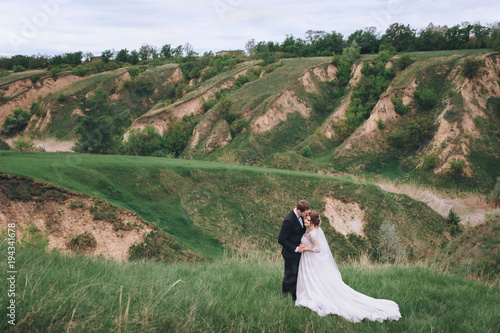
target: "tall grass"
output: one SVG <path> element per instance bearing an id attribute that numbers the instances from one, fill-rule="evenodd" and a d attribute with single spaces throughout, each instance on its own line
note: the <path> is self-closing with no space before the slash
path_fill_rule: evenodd
<path id="1" fill-rule="evenodd" d="M 103 259 L 55 253 L 49 254 L 36 249 L 18 248 L 16 259 L 18 267 L 16 326 L 12 327 L 2 320 L 0 330 L 8 332 L 30 331 L 49 332 L 101 332 L 106 331 L 125 332 L 394 332 L 497 332 L 500 328 L 500 290 L 496 287 L 489 287 L 474 281 L 444 275 L 424 266 L 412 265 L 359 267 L 350 265 L 340 267 L 345 282 L 356 290 L 377 298 L 392 299 L 399 304 L 402 317 L 398 322 L 364 322 L 357 324 L 350 323 L 337 316 L 320 317 L 309 309 L 295 307 L 291 299 L 281 296 L 282 263 L 278 255 L 261 259 L 257 254 L 250 258 L 227 257 L 213 262 L 194 265 L 145 262 L 120 263 Z M 8 302 L 6 292 L 1 292 L 0 303 L 4 310 Z M 1 256 L 0 269 L 7 271 L 5 255 Z"/>

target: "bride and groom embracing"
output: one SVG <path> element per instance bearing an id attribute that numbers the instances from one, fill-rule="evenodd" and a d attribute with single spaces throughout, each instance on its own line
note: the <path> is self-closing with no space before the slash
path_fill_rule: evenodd
<path id="1" fill-rule="evenodd" d="M 371 321 L 398 320 L 401 316 L 398 305 L 392 301 L 384 299 L 376 299 L 355 291 L 343 282 L 342 278 L 331 252 L 328 243 L 320 226 L 321 220 L 319 214 L 311 209 L 310 203 L 302 199 L 297 205 L 283 220 L 281 229 L 279 234 L 278 241 L 283 247 L 282 254 L 285 264 L 282 291 L 284 295 L 291 294 L 296 306 L 302 306 L 307 307 L 316 312 L 321 316 L 332 314 L 339 315 L 351 322 L 359 322 L 366 318 Z"/>

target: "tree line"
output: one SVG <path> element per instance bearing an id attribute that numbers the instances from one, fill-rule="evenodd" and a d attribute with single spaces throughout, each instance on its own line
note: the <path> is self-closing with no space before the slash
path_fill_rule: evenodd
<path id="1" fill-rule="evenodd" d="M 269 53 L 277 57 L 300 57 L 329 56 L 333 53 L 342 54 L 343 48 L 351 46 L 360 47 L 360 54 L 373 54 L 378 52 L 381 45 L 392 46 L 398 52 L 427 51 L 489 48 L 500 50 L 500 23 L 485 25 L 478 23 L 471 24 L 465 21 L 461 25 L 455 25 L 451 27 L 443 26 L 435 26 L 431 23 L 427 28 L 418 31 L 410 26 L 398 23 L 391 24 L 382 35 L 378 34 L 375 28 L 366 28 L 362 30 L 357 30 L 351 34 L 347 38 L 340 33 L 333 31 L 329 33 L 324 31 L 314 30 L 307 30 L 305 39 L 297 38 L 288 34 L 282 43 L 270 41 L 257 42 L 253 39 L 247 42 L 245 47 L 249 55 L 254 55 L 264 59 Z"/>
<path id="2" fill-rule="evenodd" d="M 425 51 L 488 48 L 500 50 L 500 23 L 483 25 L 479 23 L 471 24 L 467 22 L 449 27 L 445 26 L 435 26 L 431 23 L 427 28 L 418 31 L 410 26 L 399 23 L 392 23 L 383 34 L 378 33 L 374 27 L 357 30 L 348 36 L 344 36 L 336 31 L 328 32 L 317 30 L 307 30 L 304 38 L 298 38 L 288 34 L 283 42 L 265 41 L 256 42 L 253 38 L 244 45 L 248 56 L 265 59 L 268 63 L 272 63 L 275 58 L 329 56 L 336 54 L 342 54 L 344 48 L 351 46 L 359 47 L 361 54 L 378 53 L 381 45 L 392 46 L 398 52 Z M 165 44 L 160 48 L 153 45 L 144 44 L 137 50 L 122 49 L 118 51 L 110 49 L 104 50 L 99 57 L 89 52 L 85 53 L 81 51 L 54 56 L 40 55 L 17 55 L 10 57 L 0 57 L 0 70 L 8 70 L 21 71 L 29 69 L 48 69 L 60 66 L 78 66 L 98 58 L 105 64 L 112 62 L 135 65 L 143 61 L 160 58 L 190 58 L 200 56 L 194 50 L 190 43 L 174 47 L 170 44 Z M 207 57 L 213 56 L 212 52 L 207 52 L 202 56 Z"/>

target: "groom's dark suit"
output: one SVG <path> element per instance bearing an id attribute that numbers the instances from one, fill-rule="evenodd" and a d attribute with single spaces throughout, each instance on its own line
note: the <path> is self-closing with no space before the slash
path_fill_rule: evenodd
<path id="1" fill-rule="evenodd" d="M 297 248 L 301 243 L 301 239 L 306 229 L 304 226 L 302 226 L 293 209 L 285 218 L 282 223 L 282 226 L 279 234 L 278 241 L 283 247 L 282 252 L 285 264 L 284 277 L 282 287 L 282 291 L 284 294 L 291 293 L 294 300 L 296 299 L 296 287 L 299 264 L 301 253 L 295 252 Z"/>

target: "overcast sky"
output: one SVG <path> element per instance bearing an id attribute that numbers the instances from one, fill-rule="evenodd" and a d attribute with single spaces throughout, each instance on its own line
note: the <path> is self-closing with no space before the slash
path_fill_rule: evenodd
<path id="1" fill-rule="evenodd" d="M 101 55 L 102 50 L 113 49 L 117 51 L 123 49 L 138 50 L 143 43 L 160 47 L 168 43 L 174 47 L 189 42 L 195 51 L 201 54 L 210 50 L 214 52 L 225 49 L 244 49 L 247 40 L 282 42 L 289 33 L 298 38 L 304 38 L 307 30 L 337 31 L 347 37 L 357 29 L 373 26 L 381 33 L 393 22 L 408 24 L 419 31 L 430 23 L 451 26 L 466 21 L 479 22 L 484 25 L 500 21 L 500 1 L 496 0 L 347 0 L 308 0 L 239 0 L 139 0 L 135 1 L 119 0 L 2 0 L 0 6 L 0 56 L 44 54 L 51 55 L 80 51 Z"/>

